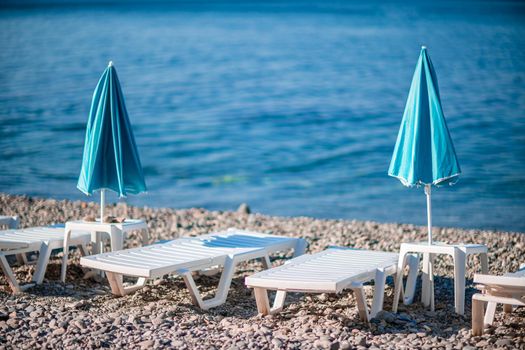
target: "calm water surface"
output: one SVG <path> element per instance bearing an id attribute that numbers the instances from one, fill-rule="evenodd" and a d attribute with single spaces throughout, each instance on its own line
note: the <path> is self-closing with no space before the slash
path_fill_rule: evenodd
<path id="1" fill-rule="evenodd" d="M 160 207 L 200 207 L 223 210 L 233 209 L 245 201 L 257 212 L 279 215 L 303 215 L 327 218 L 368 219 L 389 222 L 426 223 L 423 189 L 408 189 L 386 175 L 420 45 L 427 45 L 437 71 L 444 109 L 464 174 L 458 185 L 434 190 L 434 223 L 439 226 L 460 226 L 525 231 L 525 8 L 518 3 L 441 2 L 437 5 L 397 3 L 305 2 L 284 1 L 264 3 L 248 2 L 241 6 L 222 2 L 175 3 L 150 5 L 60 6 L 0 7 L 0 192 L 86 200 L 76 188 L 92 91 L 108 61 L 112 58 L 118 70 L 145 171 L 149 193 L 127 199 L 130 203 Z"/>

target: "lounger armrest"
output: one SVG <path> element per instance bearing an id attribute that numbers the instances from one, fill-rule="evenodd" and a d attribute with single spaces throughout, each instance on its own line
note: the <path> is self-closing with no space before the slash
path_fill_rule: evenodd
<path id="1" fill-rule="evenodd" d="M 513 287 L 521 287 L 525 288 L 525 277 L 500 276 L 492 275 L 478 274 L 474 274 L 474 283 L 478 283 L 486 285 L 493 285 Z"/>

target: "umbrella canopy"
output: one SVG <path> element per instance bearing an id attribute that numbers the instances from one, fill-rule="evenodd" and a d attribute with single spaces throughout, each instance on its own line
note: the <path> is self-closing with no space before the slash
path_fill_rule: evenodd
<path id="1" fill-rule="evenodd" d="M 406 186 L 417 186 L 424 185 L 427 196 L 429 243 L 432 243 L 431 228 L 431 216 L 430 185 L 455 184 L 461 171 L 442 109 L 437 78 L 426 48 L 422 47 L 419 59 L 414 73 L 397 140 L 389 168 L 388 174 L 399 179 Z"/>
<path id="2" fill-rule="evenodd" d="M 81 170 L 77 186 L 79 190 L 90 196 L 94 191 L 101 190 L 102 202 L 105 190 L 112 190 L 122 197 L 128 194 L 136 194 L 147 191 L 142 168 L 125 104 L 123 95 L 115 67 L 111 61 L 103 73 L 94 91 L 87 125 L 82 164 Z M 102 205 L 102 213 L 103 217 L 103 202 Z"/>

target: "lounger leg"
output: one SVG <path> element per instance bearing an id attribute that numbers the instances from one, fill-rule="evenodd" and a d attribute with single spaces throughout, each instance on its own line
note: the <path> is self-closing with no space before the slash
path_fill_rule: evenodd
<path id="1" fill-rule="evenodd" d="M 374 292 L 372 306 L 370 314 L 370 318 L 376 317 L 374 316 L 383 309 L 384 295 L 385 287 L 386 275 L 383 269 L 377 269 L 376 272 L 374 282 L 375 286 L 374 287 Z"/>
<path id="2" fill-rule="evenodd" d="M 81 256 L 88 256 L 89 254 L 86 246 L 84 245 L 86 244 L 79 244 L 78 247 L 79 251 L 80 249 Z"/>
<path id="3" fill-rule="evenodd" d="M 22 290 L 17 282 L 13 272 L 10 267 L 4 255 L 0 255 L 0 267 L 6 277 L 7 281 L 11 288 L 14 294 L 20 293 Z"/>
<path id="4" fill-rule="evenodd" d="M 483 324 L 484 318 L 483 316 L 484 302 L 480 300 L 477 300 L 474 295 L 472 302 L 472 335 L 475 336 L 481 336 L 483 333 Z"/>
<path id="5" fill-rule="evenodd" d="M 64 236 L 63 253 L 61 271 L 61 281 L 65 284 L 68 259 L 69 249 L 69 242 L 71 234 L 71 230 L 70 229 L 66 229 Z"/>
<path id="6" fill-rule="evenodd" d="M 465 284 L 466 256 L 465 252 L 460 249 L 456 248 L 454 251 L 454 281 L 455 287 L 454 291 L 455 297 L 455 309 L 457 314 L 464 315 Z"/>
<path id="7" fill-rule="evenodd" d="M 140 277 L 140 279 L 139 277 L 135 286 L 139 287 L 143 287 L 145 285 L 146 279 L 147 278 L 144 278 Z"/>
<path id="8" fill-rule="evenodd" d="M 487 305 L 486 312 L 485 310 L 484 324 L 488 325 L 492 325 L 494 319 L 497 303 L 495 302 L 488 302 Z"/>
<path id="9" fill-rule="evenodd" d="M 267 290 L 263 288 L 254 288 L 254 294 L 255 296 L 258 313 L 265 315 L 269 315 L 271 311 Z"/>
<path id="10" fill-rule="evenodd" d="M 370 319 L 370 316 L 368 312 L 368 308 L 366 303 L 366 299 L 362 286 L 358 286 L 356 287 L 351 287 L 356 297 L 357 306 L 360 317 L 361 320 L 367 323 L 369 323 Z"/>
<path id="11" fill-rule="evenodd" d="M 509 304 L 504 304 L 503 307 L 503 311 L 506 313 L 511 313 L 513 310 L 513 306 Z"/>
<path id="12" fill-rule="evenodd" d="M 16 257 L 17 263 L 21 265 L 26 265 L 28 262 L 27 258 L 26 253 L 20 253 L 22 254 L 17 254 Z"/>
<path id="13" fill-rule="evenodd" d="M 271 311 L 272 314 L 279 312 L 283 309 L 287 293 L 286 291 L 282 291 L 278 290 L 276 293 L 273 305 Z"/>
<path id="14" fill-rule="evenodd" d="M 272 265 L 270 259 L 268 255 L 266 255 L 262 258 L 262 262 L 264 269 L 268 269 L 272 267 Z"/>
<path id="15" fill-rule="evenodd" d="M 111 272 L 106 272 L 107 278 L 111 289 L 113 294 L 119 296 L 124 296 L 126 293 L 124 287 L 122 283 L 122 275 Z"/>
<path id="16" fill-rule="evenodd" d="M 194 280 L 191 272 L 190 271 L 187 271 L 183 272 L 179 272 L 182 276 L 190 294 L 191 299 L 193 304 L 200 307 L 201 309 L 205 309 L 202 298 L 199 292 Z"/>
<path id="17" fill-rule="evenodd" d="M 123 275 L 115 273 L 111 273 L 110 277 L 110 272 L 106 272 L 107 278 L 111 288 L 113 294 L 117 296 L 122 296 L 127 295 L 136 291 L 140 289 L 144 286 L 146 279 L 141 277 L 139 278 L 137 283 L 131 286 L 125 287 L 123 284 Z"/>
<path id="18" fill-rule="evenodd" d="M 36 269 L 34 274 L 32 280 L 38 284 L 41 284 L 43 281 L 49 260 L 52 249 L 49 246 L 47 242 L 43 242 L 41 246 L 41 248 L 39 252 L 39 257 L 37 263 Z"/>
<path id="19" fill-rule="evenodd" d="M 235 259 L 227 259 L 224 265 L 223 271 L 221 276 L 215 297 L 207 300 L 203 300 L 200 294 L 192 276 L 190 271 L 182 273 L 182 275 L 189 291 L 194 304 L 205 310 L 223 304 L 226 300 L 228 294 L 236 264 Z"/>

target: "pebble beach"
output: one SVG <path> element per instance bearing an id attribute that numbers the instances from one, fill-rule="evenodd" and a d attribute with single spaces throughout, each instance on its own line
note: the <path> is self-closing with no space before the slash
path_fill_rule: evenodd
<path id="1" fill-rule="evenodd" d="M 84 271 L 78 264 L 79 254 L 75 251 L 70 258 L 66 284 L 59 283 L 60 253 L 53 256 L 49 265 L 44 283 L 15 296 L 11 295 L 4 276 L 0 274 L 0 349 L 80 349 L 114 348 L 239 349 L 403 349 L 525 349 L 525 308 L 506 315 L 498 308 L 494 325 L 478 338 L 471 335 L 471 297 L 476 291 L 472 281 L 473 274 L 481 269 L 477 256 L 469 259 L 465 316 L 455 315 L 453 301 L 453 264 L 448 258 L 438 257 L 435 269 L 435 288 L 436 311 L 432 313 L 419 302 L 420 289 L 417 290 L 414 304 L 400 307 L 398 314 L 391 313 L 393 283 L 389 278 L 385 298 L 385 309 L 368 325 L 359 321 L 354 295 L 349 291 L 340 295 L 322 294 L 313 295 L 289 294 L 284 311 L 274 316 L 258 316 L 252 291 L 244 286 L 244 277 L 262 269 L 262 264 L 256 261 L 242 265 L 237 271 L 226 303 L 205 312 L 192 305 L 189 294 L 180 276 L 169 276 L 148 282 L 145 288 L 125 297 L 114 297 L 105 279 L 83 279 Z M 317 252 L 333 245 L 398 252 L 401 242 L 426 239 L 426 228 L 407 224 L 362 221 L 324 220 L 306 217 L 277 217 L 251 213 L 248 206 L 242 204 L 237 211 L 210 211 L 198 208 L 180 209 L 136 207 L 120 203 L 106 208 L 109 215 L 144 219 L 148 224 L 151 242 L 207 233 L 232 227 L 303 238 L 309 242 L 308 252 Z M 0 215 L 19 215 L 22 227 L 53 224 L 99 214 L 98 203 L 47 199 L 0 194 Z M 500 274 L 516 270 L 525 260 L 525 233 L 503 232 L 437 227 L 434 232 L 435 240 L 446 242 L 483 243 L 489 247 L 489 267 L 491 273 Z M 211 295 L 220 277 L 203 275 L 196 279 L 205 295 Z M 13 266 L 17 279 L 23 283 L 30 281 L 34 266 Z M 140 246 L 140 237 L 132 234 L 125 242 L 126 247 Z M 272 256 L 272 262 L 276 267 L 291 256 L 285 254 Z M 372 299 L 372 285 L 366 288 L 367 298 Z"/>

